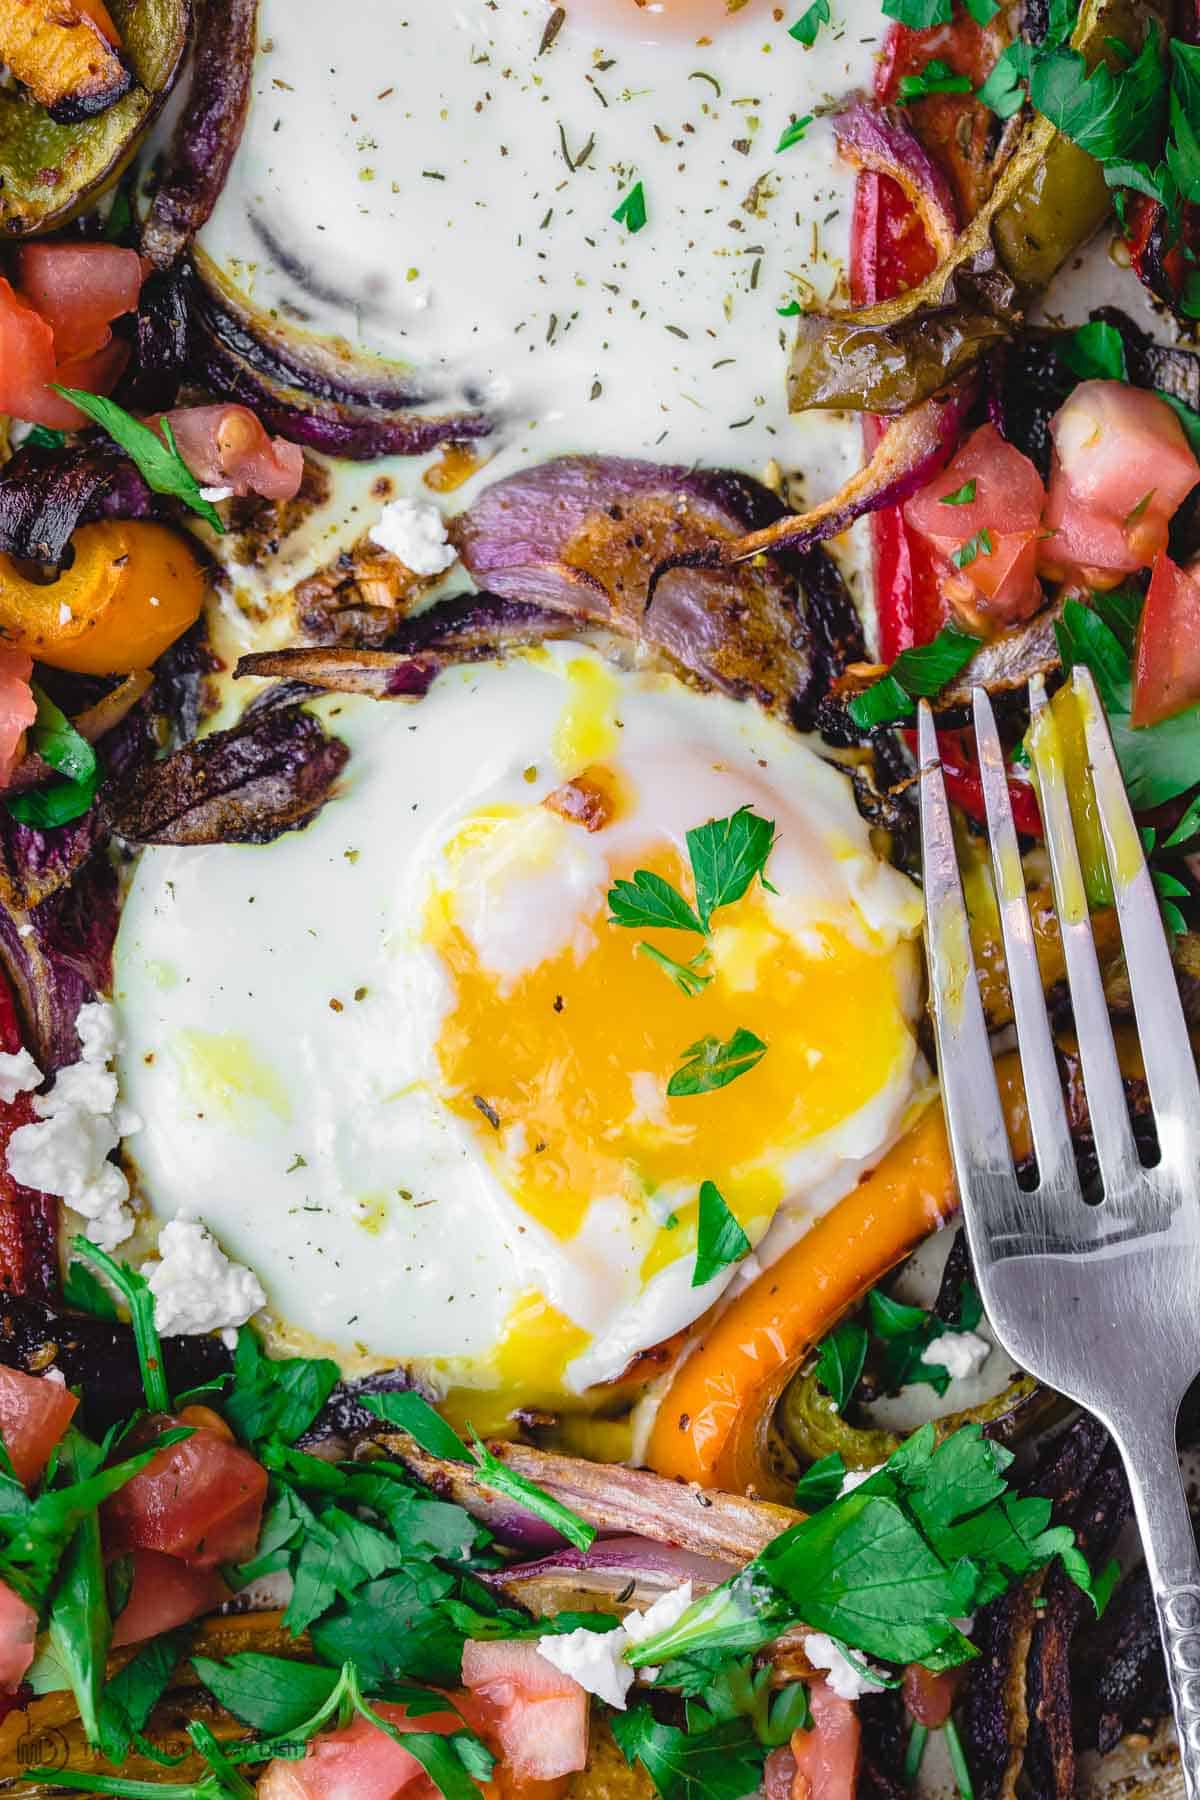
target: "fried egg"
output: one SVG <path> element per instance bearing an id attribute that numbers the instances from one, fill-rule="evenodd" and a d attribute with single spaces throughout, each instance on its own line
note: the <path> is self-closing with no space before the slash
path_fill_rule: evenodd
<path id="1" fill-rule="evenodd" d="M 874 854 L 845 777 L 758 708 L 687 688 L 672 676 L 619 667 L 592 648 L 558 643 L 496 664 L 447 671 L 415 706 L 329 696 L 316 709 L 352 747 L 342 790 L 309 827 L 263 847 L 147 848 L 133 874 L 115 955 L 124 1094 L 146 1125 L 131 1143 L 142 1198 L 161 1219 L 198 1210 L 230 1253 L 260 1275 L 280 1339 L 327 1344 L 348 1369 L 408 1362 L 492 1429 L 516 1406 L 569 1405 L 696 1318 L 737 1274 L 734 1264 L 694 1287 L 699 1186 L 713 1181 L 761 1259 L 839 1197 L 900 1131 L 922 1073 L 916 1041 L 918 892 Z M 612 923 L 609 889 L 644 868 L 692 894 L 686 832 L 747 806 L 777 827 L 765 879 L 712 916 L 710 937 Z M 767 1046 L 756 1065 L 721 1089 L 672 1097 L 669 1082 L 702 1040 L 727 1041 L 742 1029 Z M 680 986 L 662 961 L 691 962 L 703 979 Z"/>
<path id="2" fill-rule="evenodd" d="M 789 418 L 785 377 L 793 323 L 779 311 L 844 290 L 854 181 L 822 108 L 870 80 L 884 20 L 850 28 L 842 7 L 808 50 L 788 34 L 792 15 L 758 0 L 579 0 L 459 0 L 441 5 L 355 0 L 339 30 L 323 0 L 262 0 L 253 99 L 242 147 L 199 245 L 208 269 L 272 322 L 399 362 L 438 410 L 483 406 L 497 421 L 478 474 L 441 503 L 448 509 L 471 503 L 481 484 L 553 455 L 583 451 L 764 471 L 774 462 L 797 475 L 796 499 L 832 493 L 861 463 L 860 425 L 849 418 Z M 353 538 L 372 524 L 371 471 L 338 469 L 335 503 L 312 524 L 313 560 L 326 560 L 338 530 Z M 385 464 L 402 491 L 420 491 L 421 464 Z M 295 570 L 301 539 L 293 536 L 282 557 Z"/>

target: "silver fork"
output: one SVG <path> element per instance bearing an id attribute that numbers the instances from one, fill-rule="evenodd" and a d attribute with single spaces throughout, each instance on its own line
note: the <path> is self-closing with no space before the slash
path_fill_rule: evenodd
<path id="1" fill-rule="evenodd" d="M 1200 1563 L 1180 1471 L 1176 1437 L 1178 1407 L 1200 1368 L 1200 1085 L 1160 913 L 1096 689 L 1086 669 L 1072 674 L 1080 706 L 1161 1156 L 1155 1167 L 1142 1166 L 1132 1133 L 1092 932 L 1069 808 L 1056 722 L 1039 677 L 1031 684 L 1032 744 L 1076 1030 L 1103 1194 L 1098 1205 L 1085 1201 L 1077 1173 L 1039 973 L 1000 741 L 987 694 L 974 690 L 974 714 L 994 871 L 1038 1180 L 1029 1192 L 1019 1187 L 1004 1123 L 974 965 L 932 713 L 922 701 L 919 722 L 920 788 L 929 963 L 944 1105 L 978 1285 L 997 1339 L 1023 1368 L 1094 1413 L 1110 1429 L 1125 1463 L 1156 1601 L 1189 1800 L 1200 1800 Z"/>

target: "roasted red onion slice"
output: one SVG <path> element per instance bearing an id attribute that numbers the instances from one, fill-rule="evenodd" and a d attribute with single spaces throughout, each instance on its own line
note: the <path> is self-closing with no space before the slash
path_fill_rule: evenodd
<path id="1" fill-rule="evenodd" d="M 839 534 L 858 518 L 882 508 L 898 504 L 924 485 L 949 459 L 957 443 L 973 397 L 973 386 L 969 391 L 958 390 L 926 402 L 895 420 L 885 432 L 869 462 L 835 495 L 807 513 L 785 517 L 767 527 L 751 533 L 726 548 L 725 555 L 735 561 L 781 548 L 802 554 L 829 537 Z"/>
<path id="2" fill-rule="evenodd" d="M 958 231 L 957 209 L 949 180 L 924 147 L 901 112 L 879 104 L 856 99 L 834 122 L 839 151 L 845 160 L 857 168 L 888 176 L 899 185 L 920 217 L 926 235 L 940 262 L 953 251 Z"/>
<path id="3" fill-rule="evenodd" d="M 260 330 L 247 312 L 232 313 L 226 298 L 197 283 L 192 293 L 193 366 L 212 392 L 250 407 L 271 431 L 314 450 L 354 460 L 371 460 L 385 455 L 420 455 L 449 440 L 468 440 L 487 436 L 494 422 L 482 412 L 438 414 L 412 410 L 422 398 L 405 380 L 356 382 L 333 375 L 338 366 L 332 352 L 286 350 L 283 335 Z"/>
<path id="4" fill-rule="evenodd" d="M 327 734 L 318 720 L 294 706 L 279 706 L 249 715 L 234 727 L 183 746 L 161 762 L 143 764 L 106 802 L 105 809 L 112 832 L 133 843 L 203 844 L 237 842 L 266 843 L 309 822 L 327 798 L 350 753 L 342 741 Z"/>
<path id="5" fill-rule="evenodd" d="M 243 132 L 249 102 L 256 41 L 257 0 L 205 0 L 192 59 L 191 87 L 172 140 L 167 167 L 156 189 L 142 237 L 142 250 L 158 268 L 165 269 L 175 262 L 211 214 L 224 185 Z"/>
<path id="6" fill-rule="evenodd" d="M 643 1607 L 689 1580 L 697 1593 L 712 1589 L 735 1573 L 738 1563 L 704 1556 L 641 1537 L 624 1536 L 599 1539 L 587 1553 L 566 1549 L 533 1561 L 509 1566 L 483 1578 L 488 1585 L 539 1617 L 569 1608 L 570 1599 L 596 1598 Z"/>
<path id="7" fill-rule="evenodd" d="M 803 566 L 767 558 L 744 570 L 724 565 L 722 551 L 778 518 L 780 506 L 775 496 L 751 479 L 730 472 L 689 469 L 609 457 L 571 456 L 539 465 L 490 486 L 470 510 L 452 523 L 451 534 L 465 566 L 481 588 L 510 599 L 529 602 L 620 633 L 725 691 L 798 715 L 806 712 L 812 677 L 810 641 L 802 610 Z"/>
<path id="8" fill-rule="evenodd" d="M 571 1507 L 601 1532 L 650 1539 L 660 1545 L 680 1545 L 697 1556 L 738 1564 L 750 1560 L 773 1538 L 803 1517 L 788 1507 L 703 1490 L 696 1486 L 617 1465 L 602 1465 L 518 1444 L 493 1443 L 490 1448 L 506 1464 Z M 458 1503 L 507 1539 L 529 1543 L 531 1522 L 545 1543 L 545 1530 L 510 1500 L 497 1498 L 479 1486 L 472 1468 L 430 1456 L 407 1437 L 384 1437 L 389 1450 L 432 1490 Z"/>

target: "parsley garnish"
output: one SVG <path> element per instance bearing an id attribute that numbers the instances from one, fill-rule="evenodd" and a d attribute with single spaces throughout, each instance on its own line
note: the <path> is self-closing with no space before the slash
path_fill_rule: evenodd
<path id="1" fill-rule="evenodd" d="M 968 567 L 982 555 L 992 555 L 994 551 L 994 540 L 989 529 L 985 527 L 969 538 L 952 553 L 950 559 L 955 566 L 961 569 Z"/>
<path id="2" fill-rule="evenodd" d="M 1067 366 L 1080 380 L 1101 379 L 1127 381 L 1128 377 L 1124 345 L 1120 332 L 1112 324 L 1099 320 L 1092 320 L 1068 335 L 1062 343 L 1061 354 Z"/>
<path id="3" fill-rule="evenodd" d="M 915 711 L 914 697 L 936 695 L 965 668 L 979 647 L 979 639 L 949 624 L 942 628 L 929 644 L 908 649 L 902 652 L 886 675 L 849 701 L 847 708 L 850 717 L 860 729 L 866 730 L 910 717 Z"/>
<path id="4" fill-rule="evenodd" d="M 651 870 L 637 869 L 632 878 L 618 880 L 608 894 L 610 923 L 632 928 L 676 929 L 708 937 L 713 912 L 742 898 L 757 876 L 768 891 L 772 891 L 763 871 L 775 841 L 775 825 L 744 806 L 732 815 L 687 832 L 687 843 L 696 896 L 695 908 L 664 878 Z M 694 998 L 712 979 L 703 969 L 708 957 L 707 948 L 683 964 L 643 940 L 637 948 L 658 964 L 685 994 Z"/>
<path id="5" fill-rule="evenodd" d="M 806 115 L 788 124 L 782 133 L 776 147 L 776 154 L 781 153 L 804 139 L 808 127 L 813 121 L 813 115 Z"/>
<path id="6" fill-rule="evenodd" d="M 699 1198 L 697 1253 L 691 1284 L 693 1288 L 702 1286 L 730 1265 L 742 1260 L 751 1250 L 750 1241 L 714 1183 L 706 1180 L 700 1187 Z"/>
<path id="7" fill-rule="evenodd" d="M 920 1662 L 933 1670 L 953 1667 L 979 1654 L 953 1621 L 1006 1591 L 1010 1584 L 1060 1558 L 1067 1575 L 1097 1604 L 1104 1596 L 1104 1581 L 1095 1582 L 1069 1527 L 1050 1527 L 1051 1504 L 1040 1496 L 1019 1496 L 1008 1487 L 1004 1473 L 1014 1460 L 1010 1452 L 984 1438 L 978 1423 L 960 1428 L 936 1447 L 933 1425 L 923 1427 L 862 1485 L 776 1538 L 740 1573 L 694 1604 L 674 1626 L 625 1652 L 634 1667 L 722 1649 L 743 1655 L 761 1647 L 795 1622 L 829 1634 L 854 1651 L 892 1663 Z"/>
<path id="8" fill-rule="evenodd" d="M 84 1236 L 75 1236 L 69 1246 L 75 1255 L 94 1265 L 119 1292 L 129 1308 L 147 1406 L 152 1413 L 165 1413 L 170 1411 L 170 1397 L 167 1385 L 161 1344 L 155 1320 L 154 1296 L 147 1280 L 128 1265 L 116 1261 Z"/>
<path id="9" fill-rule="evenodd" d="M 713 979 L 712 975 L 701 972 L 708 959 L 710 953 L 704 948 L 685 964 L 679 962 L 643 939 L 637 946 L 638 951 L 656 963 L 688 997 L 696 997 Z"/>
<path id="10" fill-rule="evenodd" d="M 690 1097 L 723 1088 L 755 1067 L 767 1050 L 767 1045 L 753 1033 L 740 1026 L 725 1043 L 710 1034 L 689 1046 L 681 1053 L 687 1059 L 671 1077 L 666 1087 L 669 1097 Z"/>
<path id="11" fill-rule="evenodd" d="M 813 0 L 798 20 L 789 29 L 788 35 L 806 47 L 810 47 L 814 44 L 822 26 L 830 22 L 830 13 L 829 0 Z"/>
<path id="12" fill-rule="evenodd" d="M 956 507 L 973 503 L 977 495 L 977 482 L 975 478 L 970 478 L 957 489 L 940 497 L 940 503 L 947 506 Z"/>
<path id="13" fill-rule="evenodd" d="M 622 197 L 612 216 L 615 222 L 626 225 L 629 232 L 635 234 L 643 229 L 647 222 L 647 210 L 643 182 L 639 179 Z"/>
<path id="14" fill-rule="evenodd" d="M 59 449 L 65 446 L 66 433 L 56 428 L 49 428 L 35 424 L 27 431 L 23 444 L 33 447 L 45 449 Z"/>
<path id="15" fill-rule="evenodd" d="M 118 1317 L 117 1308 L 109 1292 L 85 1264 L 73 1259 L 69 1264 L 62 1283 L 62 1298 L 66 1304 L 96 1317 L 115 1322 Z"/>
<path id="16" fill-rule="evenodd" d="M 815 1377 L 820 1386 L 829 1394 L 835 1410 L 840 1414 L 850 1399 L 862 1373 L 865 1362 L 868 1343 L 868 1333 L 864 1326 L 854 1321 L 843 1321 L 820 1343 L 814 1368 Z"/>
<path id="17" fill-rule="evenodd" d="M 35 685 L 33 689 L 38 714 L 29 735 L 30 748 L 65 779 L 6 800 L 6 807 L 11 815 L 26 825 L 46 829 L 65 824 L 85 813 L 93 802 L 102 772 L 94 749 L 44 691 Z"/>
<path id="18" fill-rule="evenodd" d="M 902 77 L 899 84 L 899 96 L 902 101 L 909 101 L 929 94 L 970 92 L 972 84 L 967 76 L 958 74 L 943 60 L 934 58 L 930 60 L 918 74 Z"/>
<path id="19" fill-rule="evenodd" d="M 132 460 L 151 490 L 178 499 L 203 519 L 220 535 L 225 528 L 213 505 L 202 497 L 199 484 L 179 452 L 170 423 L 164 418 L 161 425 L 162 437 L 111 400 L 80 390 L 49 384 L 107 432 Z"/>
<path id="20" fill-rule="evenodd" d="M 627 1763 L 641 1763 L 662 1800 L 741 1800 L 760 1786 L 764 1752 L 748 1723 L 741 1719 L 725 1720 L 705 1730 L 693 1732 L 659 1722 L 647 1704 L 611 1715 L 608 1723 Z"/>
<path id="21" fill-rule="evenodd" d="M 364 1396 L 362 1403 L 380 1418 L 408 1433 L 420 1446 L 436 1457 L 474 1466 L 479 1484 L 517 1501 L 521 1506 L 558 1530 L 576 1548 L 585 1552 L 595 1540 L 595 1529 L 564 1504 L 496 1458 L 470 1428 L 474 1448 L 469 1446 L 420 1394 L 410 1391 Z"/>
<path id="22" fill-rule="evenodd" d="M 796 1483 L 793 1499 L 796 1507 L 808 1513 L 817 1512 L 838 1498 L 847 1473 L 846 1464 L 840 1451 L 834 1451 L 814 1462 Z"/>
<path id="23" fill-rule="evenodd" d="M 882 10 L 886 16 L 911 29 L 927 29 L 935 25 L 950 23 L 952 16 L 952 0 L 883 0 Z"/>
<path id="24" fill-rule="evenodd" d="M 969 1284 L 964 1286 L 959 1325 L 951 1327 L 924 1309 L 897 1301 L 879 1289 L 873 1289 L 867 1296 L 872 1332 L 884 1346 L 881 1375 L 888 1392 L 893 1392 L 905 1386 L 927 1384 L 940 1395 L 945 1393 L 951 1378 L 947 1369 L 938 1363 L 925 1360 L 925 1354 L 936 1341 L 949 1333 L 973 1331 L 983 1315 L 978 1293 Z"/>

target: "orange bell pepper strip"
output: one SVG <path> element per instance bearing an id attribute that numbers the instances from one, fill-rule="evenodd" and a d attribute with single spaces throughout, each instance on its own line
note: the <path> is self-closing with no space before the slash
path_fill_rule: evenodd
<path id="1" fill-rule="evenodd" d="M 835 1323 L 921 1241 L 949 1219 L 960 1204 L 941 1106 L 935 1102 L 858 1185 L 819 1220 L 798 1242 L 714 1318 L 679 1368 L 658 1410 L 646 1452 L 646 1464 L 656 1472 L 712 1488 L 774 1500 L 791 1500 L 790 1492 L 771 1469 L 766 1450 L 771 1419 L 784 1387 Z M 996 1076 L 1014 1158 L 1019 1162 L 1033 1152 L 1019 1058 L 1011 1052 L 997 1059 Z"/>
<path id="2" fill-rule="evenodd" d="M 787 1497 L 767 1461 L 766 1438 L 774 1408 L 787 1382 L 834 1322 L 918 1242 L 946 1220 L 959 1204 L 941 1107 L 935 1103 L 867 1176 L 717 1317 L 680 1368 L 659 1409 L 646 1453 L 652 1470 L 710 1487 L 772 1499 Z"/>
<path id="3" fill-rule="evenodd" d="M 24 650 L 46 665 L 87 674 L 107 675 L 147 668 L 197 619 L 208 584 L 203 565 L 184 537 L 160 524 L 121 520 L 81 526 L 72 536 L 73 562 L 56 580 L 44 584 L 29 580 L 7 556 L 0 555 L 0 639 L 9 647 Z"/>

